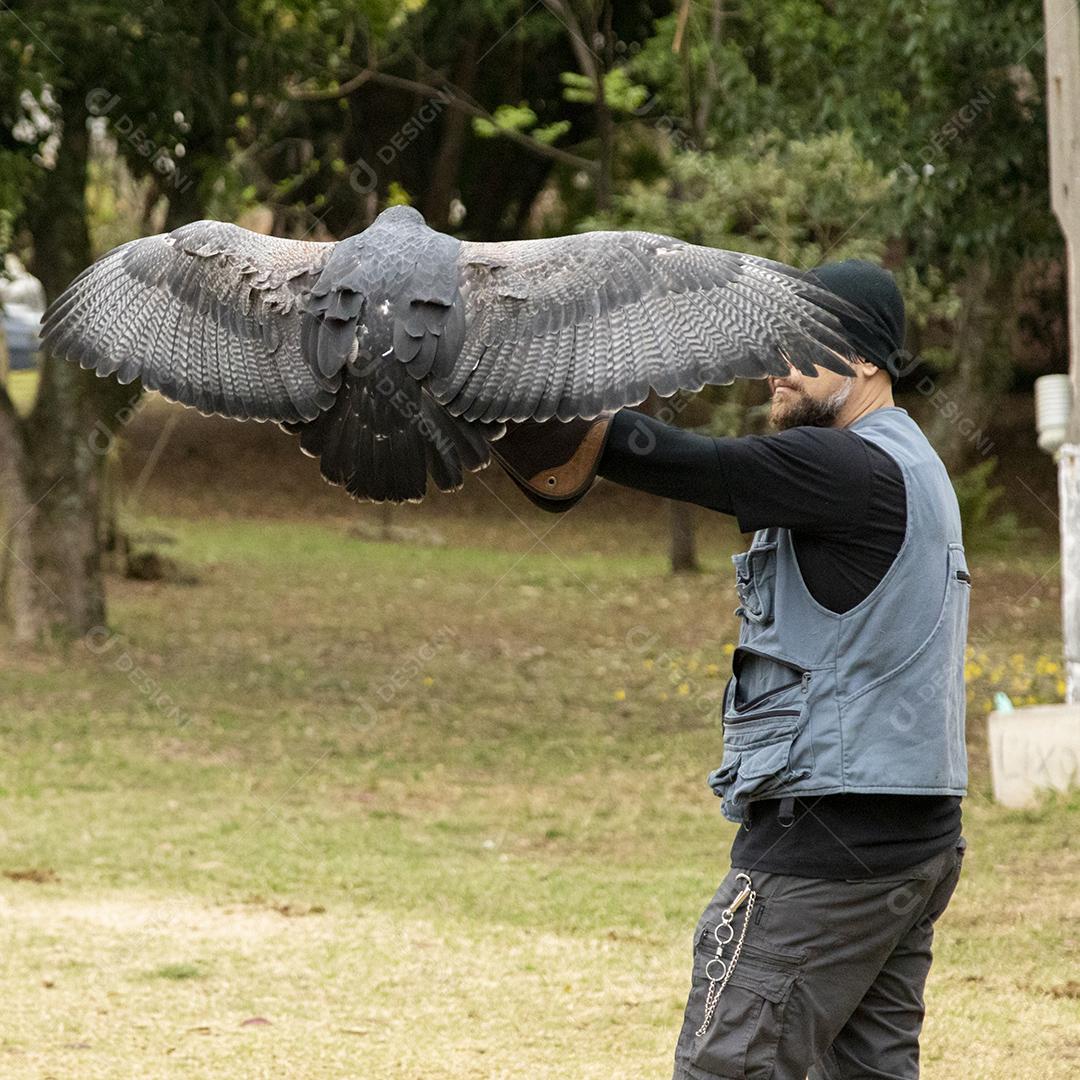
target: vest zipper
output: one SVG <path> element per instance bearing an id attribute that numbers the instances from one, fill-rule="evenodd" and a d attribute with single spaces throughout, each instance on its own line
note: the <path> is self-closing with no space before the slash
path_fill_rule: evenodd
<path id="1" fill-rule="evenodd" d="M 769 710 L 762 712 L 758 712 L 751 716 L 747 716 L 725 717 L 723 722 L 727 725 L 737 724 L 749 721 L 755 721 L 772 718 L 783 717 L 798 717 L 801 710 L 783 709 L 778 710 Z"/>
<path id="2" fill-rule="evenodd" d="M 800 685 L 803 680 L 797 680 L 775 687 L 761 694 L 740 706 L 738 706 L 739 711 L 745 711 L 753 707 L 763 700 L 780 692 Z"/>
<path id="3" fill-rule="evenodd" d="M 775 656 L 761 650 L 745 645 L 738 645 L 735 650 L 736 653 L 747 653 L 771 660 L 779 665 L 787 667 L 801 674 L 805 670 L 795 663 Z"/>
<path id="4" fill-rule="evenodd" d="M 784 690 L 790 689 L 799 685 L 803 694 L 808 692 L 812 672 L 801 668 L 785 660 L 781 660 L 762 651 L 745 646 L 738 646 L 735 652 L 743 652 L 770 660 L 797 673 L 799 678 L 766 691 L 740 706 L 736 706 L 738 710 L 743 712 L 765 699 Z"/>

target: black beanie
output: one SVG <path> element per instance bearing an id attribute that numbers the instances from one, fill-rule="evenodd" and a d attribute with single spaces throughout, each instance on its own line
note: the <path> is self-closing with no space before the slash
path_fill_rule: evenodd
<path id="1" fill-rule="evenodd" d="M 905 310 L 903 298 L 890 272 L 866 260 L 850 259 L 816 267 L 811 273 L 824 287 L 857 308 L 866 321 L 856 320 L 840 315 L 840 321 L 856 352 L 866 360 L 889 372 L 894 382 L 897 378 L 905 334 Z"/>

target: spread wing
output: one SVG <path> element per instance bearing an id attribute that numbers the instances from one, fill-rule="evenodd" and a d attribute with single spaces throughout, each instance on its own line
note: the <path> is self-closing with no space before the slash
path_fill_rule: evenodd
<path id="1" fill-rule="evenodd" d="M 558 238 L 490 244 L 462 243 L 458 258 L 460 298 L 467 330 L 456 362 L 435 367 L 427 388 L 454 415 L 489 421 L 586 417 L 642 402 L 651 388 L 661 395 L 787 372 L 789 359 L 800 371 L 813 375 L 815 364 L 849 375 L 853 351 L 836 315 L 858 320 L 854 308 L 795 269 L 760 257 L 689 244 L 666 236 L 641 232 L 596 232 Z"/>
<path id="2" fill-rule="evenodd" d="M 289 240 L 257 234 L 225 222 L 199 221 L 166 234 L 134 240 L 109 252 L 76 278 L 43 316 L 44 344 L 50 352 L 126 384 L 139 377 L 145 387 L 200 411 L 236 418 L 295 422 L 313 419 L 333 405 L 342 374 L 325 377 L 302 358 L 298 301 L 317 276 L 335 245 Z"/>
<path id="3" fill-rule="evenodd" d="M 788 362 L 812 375 L 815 363 L 849 375 L 852 349 L 839 324 L 859 320 L 854 309 L 798 271 L 779 263 L 642 232 L 597 232 L 562 238 L 494 244 L 462 243 L 429 230 L 415 209 L 386 209 L 366 233 L 334 245 L 266 237 L 223 222 L 203 221 L 116 248 L 90 267 L 53 303 L 42 321 L 46 349 L 124 383 L 134 381 L 205 413 L 278 422 L 320 459 L 323 476 L 361 498 L 396 501 L 422 497 L 429 475 L 446 491 L 460 485 L 464 469 L 481 469 L 489 459 L 487 439 L 499 437 L 507 420 L 591 417 L 641 402 L 652 388 L 661 395 L 788 371 Z"/>

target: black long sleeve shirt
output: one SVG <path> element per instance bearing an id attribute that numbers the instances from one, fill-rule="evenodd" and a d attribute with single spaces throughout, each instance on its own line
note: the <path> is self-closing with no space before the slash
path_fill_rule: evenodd
<path id="1" fill-rule="evenodd" d="M 795 427 L 774 435 L 721 438 L 692 434 L 633 411 L 623 410 L 614 416 L 597 472 L 612 481 L 664 497 L 686 501 L 734 516 L 743 532 L 777 526 L 791 530 L 800 571 L 812 596 L 830 611 L 844 612 L 863 600 L 884 576 L 900 547 L 906 528 L 906 491 L 900 467 L 884 451 L 844 428 Z M 961 833 L 961 799 L 954 796 L 930 796 L 842 794 L 795 799 L 795 822 L 787 828 L 777 822 L 778 798 L 753 802 L 751 828 L 739 827 L 731 852 L 732 865 L 808 877 L 855 879 L 899 871 L 929 858 L 955 843 Z"/>

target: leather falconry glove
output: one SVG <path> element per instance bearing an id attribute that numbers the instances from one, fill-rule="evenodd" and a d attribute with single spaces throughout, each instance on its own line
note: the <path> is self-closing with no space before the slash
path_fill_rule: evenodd
<path id="1" fill-rule="evenodd" d="M 524 494 L 540 508 L 556 513 L 568 510 L 584 496 L 594 483 L 600 458 L 607 440 L 612 414 L 608 413 L 589 420 L 578 418 L 567 421 L 554 419 L 544 422 L 532 420 L 508 424 L 505 434 L 489 443 L 492 454 Z"/>

